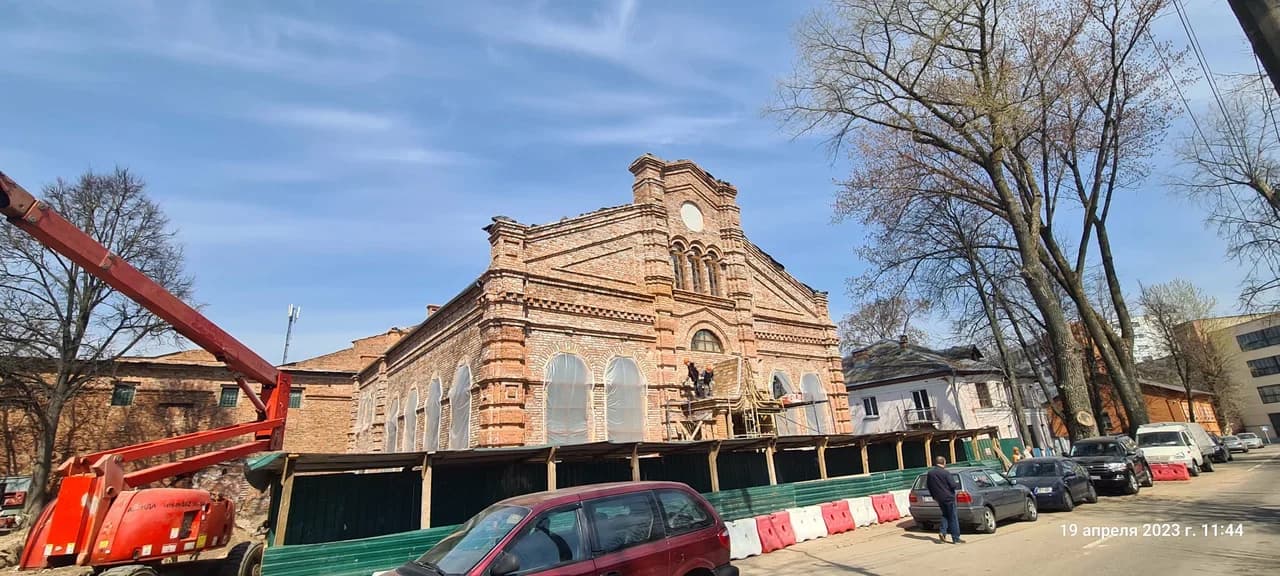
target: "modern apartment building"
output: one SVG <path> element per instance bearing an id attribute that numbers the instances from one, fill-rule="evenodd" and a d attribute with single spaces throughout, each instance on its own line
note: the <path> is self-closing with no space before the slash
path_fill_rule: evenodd
<path id="1" fill-rule="evenodd" d="M 1245 430 L 1256 433 L 1273 443 L 1280 438 L 1276 431 L 1280 429 L 1280 313 L 1274 314 L 1238 316 L 1195 321 L 1201 331 L 1211 337 L 1218 348 L 1227 356 L 1230 378 L 1240 385 L 1241 416 Z"/>

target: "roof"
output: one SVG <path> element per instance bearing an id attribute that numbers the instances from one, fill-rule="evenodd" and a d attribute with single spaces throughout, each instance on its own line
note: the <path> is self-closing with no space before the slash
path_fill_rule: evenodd
<path id="1" fill-rule="evenodd" d="M 635 482 L 627 481 L 584 485 L 557 489 L 553 491 L 547 491 L 518 495 L 499 502 L 498 504 L 528 507 L 550 504 L 554 505 L 560 502 L 570 502 L 599 495 L 663 488 L 683 489 L 688 487 L 680 483 L 665 481 L 647 481 Z"/>
<path id="2" fill-rule="evenodd" d="M 942 374 L 1002 374 L 1000 369 L 984 360 L 981 351 L 974 345 L 957 346 L 940 350 L 889 340 L 882 341 L 852 353 L 842 361 L 847 388 L 864 387 L 919 379 Z"/>

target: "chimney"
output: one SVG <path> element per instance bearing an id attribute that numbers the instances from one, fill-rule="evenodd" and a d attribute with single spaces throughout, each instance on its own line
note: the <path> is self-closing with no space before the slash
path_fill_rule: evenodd
<path id="1" fill-rule="evenodd" d="M 899 343 L 901 348 L 906 348 L 908 344 L 908 337 L 905 333 L 899 336 Z"/>
<path id="2" fill-rule="evenodd" d="M 427 307 L 427 317 L 429 317 L 438 311 L 441 305 L 429 304 Z"/>

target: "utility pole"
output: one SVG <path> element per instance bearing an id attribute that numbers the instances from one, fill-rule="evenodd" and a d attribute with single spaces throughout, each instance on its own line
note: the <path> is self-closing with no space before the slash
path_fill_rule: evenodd
<path id="1" fill-rule="evenodd" d="M 301 310 L 301 306 L 297 306 L 290 304 L 288 310 L 288 322 L 284 345 L 283 355 L 281 364 L 287 364 L 288 353 L 291 340 L 292 332 L 295 323 L 300 316 Z"/>
<path id="2" fill-rule="evenodd" d="M 1280 0 L 1229 0 L 1229 4 L 1273 84 L 1273 88 L 1280 94 Z"/>

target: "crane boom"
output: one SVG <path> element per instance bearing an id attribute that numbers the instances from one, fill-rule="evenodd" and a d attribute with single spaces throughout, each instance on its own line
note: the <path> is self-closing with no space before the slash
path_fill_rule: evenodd
<path id="1" fill-rule="evenodd" d="M 170 324 L 176 331 L 225 363 L 242 391 L 258 412 L 258 420 L 70 458 L 58 470 L 64 476 L 58 496 L 48 505 L 29 534 L 19 567 L 26 569 L 71 565 L 106 566 L 133 563 L 155 563 L 227 544 L 234 521 L 234 505 L 229 501 L 200 490 L 134 488 L 257 452 L 281 449 L 289 402 L 291 378 L 161 286 L 86 234 L 0 171 L 0 214 L 45 246 L 73 262 Z M 213 444 L 253 433 L 254 440 L 127 473 L 125 463 Z M 245 379 L 261 384 L 261 396 Z"/>

